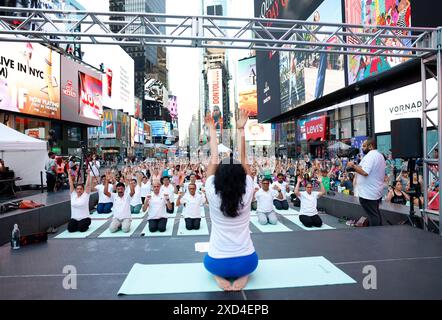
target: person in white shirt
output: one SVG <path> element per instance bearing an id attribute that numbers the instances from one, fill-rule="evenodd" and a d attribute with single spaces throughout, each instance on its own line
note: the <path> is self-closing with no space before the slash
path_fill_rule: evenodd
<path id="1" fill-rule="evenodd" d="M 208 252 L 204 259 L 204 266 L 213 275 L 219 287 L 226 291 L 240 291 L 246 286 L 249 276 L 258 267 L 258 257 L 251 239 L 249 226 L 254 188 L 253 180 L 250 175 L 250 169 L 247 160 L 245 142 L 244 127 L 248 119 L 248 113 L 244 110 L 240 110 L 237 122 L 239 154 L 241 162 L 233 161 L 233 154 L 219 164 L 217 135 L 213 118 L 209 114 L 206 118 L 205 123 L 209 130 L 211 156 L 207 172 L 207 179 L 205 185 L 206 196 L 209 204 L 209 211 L 212 224 Z M 229 279 L 235 279 L 232 284 Z"/>
<path id="2" fill-rule="evenodd" d="M 113 217 L 109 229 L 111 233 L 117 232 L 120 228 L 125 233 L 130 232 L 131 222 L 131 218 L 130 203 L 132 198 L 135 194 L 135 185 L 131 183 L 128 191 L 124 190 L 126 189 L 124 183 L 120 182 L 116 184 L 116 193 L 110 193 L 109 188 L 109 183 L 110 177 L 107 177 L 104 190 L 105 195 L 112 198 L 113 204 Z"/>
<path id="3" fill-rule="evenodd" d="M 188 185 L 192 183 L 196 185 L 197 189 L 197 192 L 200 192 L 203 186 L 201 182 L 196 179 L 196 175 L 195 173 L 191 173 L 189 178 L 190 180 L 190 181 L 185 183 L 183 187 L 183 192 L 187 193 L 188 191 Z"/>
<path id="4" fill-rule="evenodd" d="M 149 231 L 154 232 L 158 231 L 161 232 L 165 232 L 166 230 L 168 216 L 167 215 L 166 208 L 170 209 L 172 208 L 172 204 L 168 195 L 161 193 L 161 184 L 159 180 L 153 180 L 152 186 L 153 192 L 147 196 L 143 205 L 143 211 L 149 210 L 148 215 Z"/>
<path id="5" fill-rule="evenodd" d="M 177 206 L 185 205 L 184 206 L 182 213 L 185 219 L 186 227 L 187 230 L 200 230 L 201 214 L 201 208 L 206 202 L 205 196 L 196 192 L 196 185 L 192 183 L 188 185 L 188 193 L 185 194 L 181 191 L 177 200 Z"/>
<path id="6" fill-rule="evenodd" d="M 89 161 L 91 171 L 94 178 L 95 184 L 98 184 L 98 178 L 100 175 L 99 171 L 100 167 L 100 163 L 97 159 L 95 153 L 92 157 L 92 161 L 90 163 Z"/>
<path id="7" fill-rule="evenodd" d="M 132 214 L 139 214 L 141 211 L 142 205 L 143 205 L 141 197 L 141 191 L 142 175 L 141 173 L 137 173 L 137 179 L 131 179 L 130 184 L 130 185 L 134 187 L 135 191 L 135 193 L 132 198 L 130 204 L 130 209 Z"/>
<path id="8" fill-rule="evenodd" d="M 287 199 L 287 195 L 290 191 L 289 183 L 288 185 L 287 182 L 286 184 L 284 175 L 280 172 L 277 176 L 277 181 L 275 181 L 272 185 L 272 189 L 282 193 L 283 197 L 282 199 L 277 196 L 275 196 L 274 201 L 273 200 L 274 205 L 277 210 L 288 210 L 289 208 L 288 202 Z"/>
<path id="9" fill-rule="evenodd" d="M 299 218 L 301 222 L 305 226 L 309 228 L 314 227 L 320 228 L 322 225 L 322 221 L 318 214 L 317 205 L 317 199 L 327 193 L 321 179 L 318 180 L 321 187 L 321 192 L 313 191 L 313 186 L 311 182 L 307 182 L 306 187 L 306 191 L 300 191 L 299 188 L 302 181 L 302 176 L 299 176 L 295 189 L 294 193 L 300 200 L 301 203 L 300 208 L 300 214 Z"/>
<path id="10" fill-rule="evenodd" d="M 86 182 L 86 186 L 79 184 L 74 188 L 73 176 L 69 174 L 69 182 L 71 198 L 71 218 L 68 223 L 68 227 L 67 228 L 68 232 L 83 232 L 87 231 L 91 223 L 89 208 L 89 201 L 91 189 L 91 177 L 90 170 L 86 170 L 88 174 Z"/>
<path id="11" fill-rule="evenodd" d="M 173 214 L 174 212 L 174 200 L 175 188 L 171 183 L 170 185 L 170 180 L 169 176 L 164 176 L 162 179 L 162 184 L 160 192 L 169 197 L 171 204 L 172 205 L 170 209 L 168 208 L 166 208 L 166 212 L 170 214 Z"/>
<path id="12" fill-rule="evenodd" d="M 255 191 L 258 191 L 260 188 L 258 183 L 257 172 L 256 168 L 252 167 L 251 168 L 251 176 L 253 180 L 255 188 Z M 251 210 L 256 211 L 257 209 L 257 202 L 255 198 L 252 201 L 251 206 Z"/>
<path id="13" fill-rule="evenodd" d="M 101 178 L 101 184 L 95 186 L 95 190 L 97 191 L 99 196 L 97 208 L 97 213 L 100 214 L 105 214 L 110 213 L 113 205 L 112 199 L 104 194 L 104 186 L 106 182 L 106 175 L 102 175 Z M 113 190 L 113 184 L 109 182 L 109 190 Z"/>
<path id="14" fill-rule="evenodd" d="M 144 204 L 146 196 L 151 193 L 151 183 L 149 179 L 146 175 L 143 175 L 143 176 L 140 188 L 141 198 L 142 203 Z"/>
<path id="15" fill-rule="evenodd" d="M 362 143 L 362 150 L 365 155 L 359 165 L 357 165 L 353 162 L 348 162 L 347 167 L 354 169 L 357 174 L 357 189 L 360 203 L 367 215 L 370 226 L 378 226 L 382 225 L 382 217 L 379 209 L 379 205 L 383 195 L 386 162 L 384 157 L 380 152 L 376 150 L 375 140 L 369 139 Z"/>
<path id="16" fill-rule="evenodd" d="M 273 198 L 282 199 L 283 195 L 281 191 L 277 191 L 270 188 L 271 179 L 265 179 L 261 182 L 262 188 L 258 190 L 255 194 L 255 198 L 257 202 L 257 211 L 258 219 L 260 224 L 265 225 L 268 223 L 275 225 L 278 221 L 277 217 L 273 209 Z"/>

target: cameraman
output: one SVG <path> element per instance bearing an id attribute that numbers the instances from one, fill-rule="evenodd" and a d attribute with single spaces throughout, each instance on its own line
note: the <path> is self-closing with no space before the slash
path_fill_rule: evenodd
<path id="1" fill-rule="evenodd" d="M 348 162 L 347 167 L 354 169 L 357 175 L 357 180 L 359 200 L 361 205 L 367 214 L 370 226 L 378 226 L 382 225 L 382 219 L 379 208 L 379 204 L 383 194 L 385 171 L 386 164 L 384 156 L 376 150 L 375 142 L 371 139 L 366 139 L 362 145 L 363 154 L 365 155 L 359 165 L 357 165 L 353 162 Z"/>

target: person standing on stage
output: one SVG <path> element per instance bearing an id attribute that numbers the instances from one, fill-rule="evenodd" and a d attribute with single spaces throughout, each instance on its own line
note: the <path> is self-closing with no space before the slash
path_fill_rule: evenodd
<path id="1" fill-rule="evenodd" d="M 386 162 L 384 157 L 376 148 L 374 140 L 368 139 L 362 144 L 362 150 L 365 155 L 359 165 L 357 165 L 353 162 L 349 162 L 347 165 L 348 168 L 353 168 L 357 175 L 358 194 L 360 203 L 366 213 L 367 213 L 370 226 L 378 226 L 382 225 L 382 217 L 379 209 L 379 205 L 383 195 L 384 182 Z"/>

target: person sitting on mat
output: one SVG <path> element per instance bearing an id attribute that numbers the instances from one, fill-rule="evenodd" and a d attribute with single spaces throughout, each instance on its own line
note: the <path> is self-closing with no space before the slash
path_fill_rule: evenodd
<path id="1" fill-rule="evenodd" d="M 91 223 L 90 215 L 89 210 L 89 201 L 91 190 L 91 173 L 89 168 L 87 171 L 87 176 L 86 185 L 79 184 L 74 188 L 73 176 L 69 173 L 69 182 L 71 198 L 71 218 L 68 224 L 68 232 L 76 232 L 78 231 L 83 232 L 87 231 Z"/>
<path id="2" fill-rule="evenodd" d="M 102 175 L 101 178 L 101 184 L 99 184 L 95 186 L 95 190 L 97 191 L 99 196 L 97 208 L 97 213 L 100 214 L 106 214 L 110 213 L 113 205 L 112 199 L 104 194 L 104 187 L 106 180 L 106 175 Z M 113 191 L 113 184 L 109 182 L 109 189 Z"/>
<path id="3" fill-rule="evenodd" d="M 162 185 L 160 191 L 162 193 L 165 195 L 167 194 L 168 195 L 172 206 L 171 209 L 167 208 L 166 207 L 166 212 L 170 214 L 173 214 L 174 212 L 174 201 L 175 187 L 170 183 L 170 179 L 169 176 L 164 176 L 162 179 Z"/>
<path id="4" fill-rule="evenodd" d="M 153 180 L 152 186 L 153 192 L 147 196 L 143 205 L 143 211 L 149 210 L 148 215 L 149 231 L 154 232 L 158 231 L 161 232 L 165 232 L 167 223 L 168 216 L 166 210 L 166 208 L 170 210 L 172 208 L 172 204 L 168 195 L 160 192 L 161 188 L 161 184 L 159 180 Z"/>
<path id="5" fill-rule="evenodd" d="M 126 190 L 125 184 L 121 182 L 116 184 L 116 193 L 110 193 L 109 188 L 109 181 L 111 177 L 107 176 L 105 185 L 104 194 L 112 199 L 113 205 L 113 217 L 109 229 L 111 233 L 117 232 L 120 228 L 125 233 L 130 232 L 131 220 L 131 215 L 130 204 L 132 199 L 135 194 L 135 186 L 132 182 L 129 186 L 129 190 Z"/>
<path id="6" fill-rule="evenodd" d="M 196 184 L 190 183 L 188 186 L 188 193 L 184 194 L 183 192 L 180 192 L 176 203 L 178 207 L 184 205 L 182 213 L 185 219 L 186 229 L 189 230 L 200 230 L 201 214 L 201 208 L 206 202 L 205 196 L 196 192 L 197 187 Z"/>
<path id="7" fill-rule="evenodd" d="M 219 164 L 217 135 L 213 118 L 209 114 L 204 121 L 209 130 L 211 155 L 207 171 L 207 179 L 205 185 L 205 191 L 208 202 L 212 228 L 210 236 L 208 252 L 204 259 L 204 266 L 214 276 L 219 287 L 226 291 L 240 291 L 246 286 L 249 275 L 258 267 L 258 257 L 251 239 L 249 226 L 254 188 L 253 180 L 250 175 L 250 169 L 246 161 L 247 157 L 245 144 L 244 127 L 248 119 L 248 112 L 240 110 L 237 125 L 238 149 L 241 162 L 233 161 L 233 154 L 230 155 L 230 159 L 225 159 Z M 232 284 L 230 279 L 235 279 Z"/>
<path id="8" fill-rule="evenodd" d="M 273 189 L 270 189 L 271 179 L 264 179 L 261 183 L 262 187 L 255 193 L 255 197 L 257 201 L 257 212 L 258 220 L 260 224 L 265 225 L 268 223 L 275 225 L 278 221 L 277 217 L 273 209 L 273 200 L 276 196 L 277 199 L 283 199 L 283 194 L 281 190 L 277 191 Z"/>
<path id="9" fill-rule="evenodd" d="M 291 191 L 290 190 L 289 184 L 286 183 L 284 175 L 280 172 L 277 176 L 277 181 L 275 181 L 272 185 L 272 189 L 277 190 L 279 195 L 279 190 L 280 191 L 281 191 L 283 195 L 282 199 L 278 197 L 278 195 L 276 195 L 273 201 L 274 207 L 278 210 L 288 210 L 289 208 L 288 202 L 287 199 L 287 193 Z"/>
<path id="10" fill-rule="evenodd" d="M 136 176 L 138 178 L 136 179 L 131 179 L 129 183 L 130 185 L 134 187 L 135 193 L 131 200 L 130 205 L 131 214 L 138 214 L 142 211 L 141 210 L 143 204 L 141 198 L 141 189 L 142 177 L 143 177 L 141 172 L 138 172 Z"/>
<path id="11" fill-rule="evenodd" d="M 145 175 L 143 175 L 141 184 L 140 188 L 141 198 L 142 203 L 144 204 L 145 199 L 147 195 L 151 193 L 151 182 L 149 178 Z"/>
<path id="12" fill-rule="evenodd" d="M 321 192 L 313 191 L 313 186 L 311 182 L 306 182 L 306 191 L 299 192 L 299 187 L 301 182 L 301 178 L 300 176 L 296 185 L 294 193 L 299 198 L 301 203 L 300 210 L 300 214 L 299 218 L 303 225 L 309 228 L 314 227 L 320 228 L 322 225 L 322 221 L 318 214 L 317 205 L 317 199 L 327 193 L 321 180 L 319 182 L 321 188 Z"/>

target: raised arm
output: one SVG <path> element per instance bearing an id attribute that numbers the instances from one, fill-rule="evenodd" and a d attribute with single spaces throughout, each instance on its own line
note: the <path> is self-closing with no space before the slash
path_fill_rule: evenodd
<path id="1" fill-rule="evenodd" d="M 238 141 L 238 149 L 241 163 L 246 172 L 247 175 L 251 175 L 251 172 L 249 164 L 247 162 L 247 157 L 245 139 L 244 129 L 247 122 L 249 116 L 247 111 L 243 109 L 242 108 L 239 112 L 239 117 L 237 121 L 237 125 L 238 135 L 237 133 Z"/>
<path id="2" fill-rule="evenodd" d="M 106 177 L 104 187 L 103 193 L 108 197 L 111 197 L 111 194 L 109 190 L 109 183 L 110 177 L 109 173 L 106 173 Z"/>
<path id="3" fill-rule="evenodd" d="M 210 144 L 210 148 L 211 156 L 209 160 L 209 162 L 207 170 L 207 175 L 208 177 L 215 174 L 215 172 L 219 163 L 218 148 L 216 131 L 214 122 L 213 118 L 209 115 L 207 115 L 205 119 L 205 123 L 209 130 Z"/>
<path id="4" fill-rule="evenodd" d="M 302 178 L 303 177 L 299 176 L 298 177 L 297 181 L 298 180 L 294 191 L 295 195 L 299 198 L 301 195 L 299 189 L 300 183 L 301 185 Z"/>
<path id="5" fill-rule="evenodd" d="M 326 191 L 321 179 L 317 180 L 319 181 L 320 187 L 321 189 L 318 195 L 318 196 L 322 196 L 326 194 Z"/>
<path id="6" fill-rule="evenodd" d="M 91 193 L 92 185 L 91 170 L 89 169 L 85 172 L 87 172 L 87 178 L 85 187 L 85 191 L 88 195 L 89 194 Z"/>
<path id="7" fill-rule="evenodd" d="M 73 177 L 70 173 L 68 176 L 69 176 L 69 183 L 70 189 L 70 193 L 74 192 L 75 188 L 74 187 Z"/>

